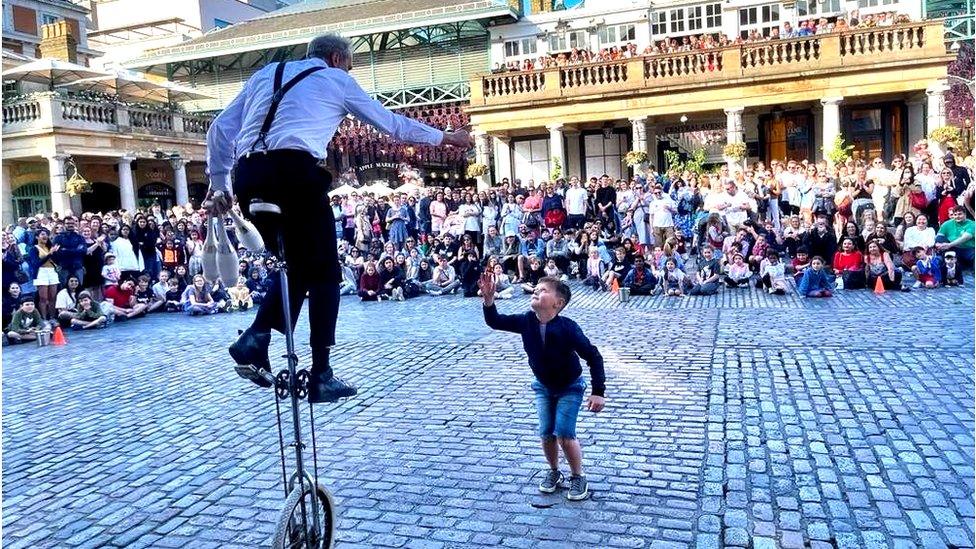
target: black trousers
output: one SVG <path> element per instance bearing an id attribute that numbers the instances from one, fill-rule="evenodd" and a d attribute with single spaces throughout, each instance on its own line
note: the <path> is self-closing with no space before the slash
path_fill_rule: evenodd
<path id="1" fill-rule="evenodd" d="M 240 158 L 235 169 L 234 190 L 244 215 L 253 222 L 264 239 L 268 251 L 279 257 L 278 234 L 281 230 L 287 264 L 292 325 L 296 323 L 307 293 L 309 300 L 310 345 L 312 350 L 313 371 L 321 371 L 328 366 L 328 348 L 335 344 L 335 332 L 339 303 L 339 270 L 334 216 L 327 193 L 331 182 L 331 175 L 318 165 L 318 160 L 304 151 L 288 150 L 275 150 Z M 284 334 L 284 319 L 279 277 L 275 272 L 269 290 L 256 315 L 252 328 L 264 332 L 274 329 Z M 277 204 L 281 209 L 281 215 L 260 214 L 253 217 L 248 210 L 253 199 Z"/>

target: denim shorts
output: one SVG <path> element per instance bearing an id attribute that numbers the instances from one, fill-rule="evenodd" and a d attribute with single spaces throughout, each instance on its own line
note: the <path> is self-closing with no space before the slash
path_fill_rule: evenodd
<path id="1" fill-rule="evenodd" d="M 576 427 L 577 417 L 582 404 L 584 393 L 587 386 L 582 376 L 558 392 L 548 388 L 537 380 L 532 382 L 539 419 L 538 435 L 543 438 L 551 438 L 556 437 L 570 439 L 576 439 Z"/>

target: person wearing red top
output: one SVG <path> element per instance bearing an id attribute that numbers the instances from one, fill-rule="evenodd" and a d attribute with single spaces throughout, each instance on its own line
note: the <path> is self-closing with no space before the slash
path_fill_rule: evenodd
<path id="1" fill-rule="evenodd" d="M 832 265 L 835 273 L 841 280 L 844 289 L 863 289 L 865 285 L 864 260 L 862 253 L 858 250 L 852 238 L 847 237 L 843 239 L 841 246 L 842 249 L 834 254 Z"/>
<path id="2" fill-rule="evenodd" d="M 137 302 L 135 296 L 135 283 L 130 279 L 128 279 L 117 285 L 107 286 L 104 291 L 104 298 L 112 302 L 114 310 L 114 315 L 116 319 L 129 319 L 144 314 L 148 308 L 148 304 Z"/>

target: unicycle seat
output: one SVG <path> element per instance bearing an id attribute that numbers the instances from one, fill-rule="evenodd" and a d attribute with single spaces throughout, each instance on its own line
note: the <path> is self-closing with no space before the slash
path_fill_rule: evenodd
<path id="1" fill-rule="evenodd" d="M 280 207 L 276 204 L 269 202 L 262 201 L 258 199 L 255 199 L 250 202 L 249 211 L 251 215 L 268 214 L 280 215 L 282 212 Z"/>

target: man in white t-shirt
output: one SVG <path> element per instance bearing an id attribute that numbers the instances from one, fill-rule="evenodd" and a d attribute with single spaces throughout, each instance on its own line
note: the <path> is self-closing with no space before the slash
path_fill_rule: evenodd
<path id="1" fill-rule="evenodd" d="M 574 176 L 570 181 L 570 187 L 567 191 L 565 201 L 567 212 L 567 216 L 568 228 L 576 230 L 580 229 L 584 225 L 588 196 L 588 192 L 582 187 L 578 178 Z"/>
<path id="2" fill-rule="evenodd" d="M 737 231 L 749 217 L 751 213 L 756 211 L 757 205 L 755 201 L 744 193 L 738 191 L 737 185 L 732 181 L 725 182 L 725 193 L 721 194 L 717 201 L 716 209 L 721 212 L 724 217 L 726 222 L 733 232 Z"/>
<path id="3" fill-rule="evenodd" d="M 648 211 L 654 239 L 654 244 L 658 246 L 663 246 L 667 240 L 675 237 L 673 214 L 677 212 L 676 205 L 672 198 L 668 195 L 664 194 L 661 186 L 655 185 L 652 189 L 652 197 L 648 204 Z"/>

